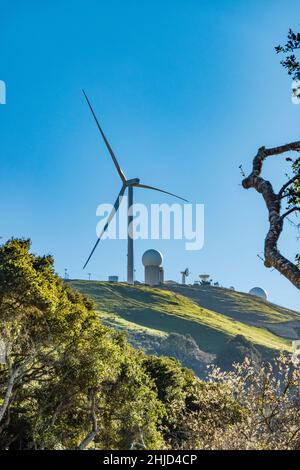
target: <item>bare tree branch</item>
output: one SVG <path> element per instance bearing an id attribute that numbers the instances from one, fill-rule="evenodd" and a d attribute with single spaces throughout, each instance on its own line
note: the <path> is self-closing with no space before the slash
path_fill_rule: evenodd
<path id="1" fill-rule="evenodd" d="M 281 197 L 274 192 L 272 184 L 260 176 L 261 174 L 264 161 L 267 157 L 281 154 L 288 151 L 300 151 L 300 141 L 299 141 L 268 149 L 261 147 L 258 151 L 253 161 L 252 172 L 243 180 L 242 184 L 245 189 L 254 188 L 257 192 L 261 194 L 265 202 L 269 216 L 269 229 L 265 241 L 264 256 L 265 254 L 265 266 L 274 268 L 283 275 L 300 290 L 300 271 L 296 265 L 284 257 L 280 252 L 277 245 L 280 236 L 282 232 L 284 219 L 288 215 L 284 213 L 284 217 L 281 216 Z"/>
<path id="2" fill-rule="evenodd" d="M 300 207 L 296 206 L 297 207 L 293 207 L 286 212 L 282 215 L 282 219 L 283 219 L 292 213 L 298 211 L 300 211 Z"/>
<path id="3" fill-rule="evenodd" d="M 8 382 L 5 395 L 2 406 L 0 408 L 0 422 L 1 422 L 4 416 L 9 405 L 13 390 L 13 389 L 18 372 L 18 369 L 16 369 L 12 368 L 8 380 Z"/>
<path id="4" fill-rule="evenodd" d="M 279 146 L 273 148 L 267 149 L 263 147 L 267 156 L 271 156 L 281 154 L 290 151 L 300 151 L 300 141 L 297 141 L 290 143 Z"/>

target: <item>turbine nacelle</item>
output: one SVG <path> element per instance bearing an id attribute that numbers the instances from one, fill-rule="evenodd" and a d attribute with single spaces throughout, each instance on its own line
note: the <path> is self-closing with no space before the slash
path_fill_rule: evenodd
<path id="1" fill-rule="evenodd" d="M 133 186 L 140 183 L 140 179 L 139 178 L 136 178 L 132 179 L 126 180 L 124 184 L 127 186 Z"/>

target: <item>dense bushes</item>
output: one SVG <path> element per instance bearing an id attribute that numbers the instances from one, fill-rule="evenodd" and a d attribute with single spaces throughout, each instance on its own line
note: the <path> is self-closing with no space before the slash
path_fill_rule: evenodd
<path id="1" fill-rule="evenodd" d="M 299 364 L 289 355 L 282 354 L 273 362 L 260 365 L 247 359 L 241 364 L 235 364 L 231 372 L 222 372 L 217 368 L 212 369 L 209 378 L 209 384 L 217 388 L 217 395 L 223 390 L 225 400 L 235 400 L 226 411 L 222 405 L 220 410 L 222 418 L 218 424 L 217 420 L 221 417 L 219 413 L 212 414 L 211 428 L 204 426 L 204 430 L 212 431 L 210 440 L 203 432 L 203 421 L 202 411 L 191 414 L 186 418 L 187 433 L 189 437 L 188 448 L 227 449 L 237 450 L 241 449 L 300 450 L 300 371 Z M 211 408 L 214 399 L 208 396 L 208 408 Z M 225 403 L 221 396 L 219 403 Z M 222 422 L 226 424 L 222 430 Z M 216 396 L 215 390 L 212 395 Z M 232 419 L 228 419 L 231 415 Z"/>
<path id="2" fill-rule="evenodd" d="M 246 357 L 250 359 L 257 364 L 261 363 L 262 359 L 262 355 L 254 345 L 242 335 L 236 335 L 229 340 L 225 345 L 223 349 L 217 356 L 215 362 L 222 370 L 232 370 L 234 362 L 241 363 L 245 360 Z"/>
<path id="3" fill-rule="evenodd" d="M 213 362 L 215 356 L 201 350 L 191 335 L 187 334 L 186 335 L 173 332 L 164 337 L 156 337 L 145 334 L 147 333 L 128 332 L 128 340 L 135 348 L 144 350 L 148 355 L 163 356 L 168 356 L 176 359 L 185 367 L 192 369 L 197 376 L 201 378 L 205 378 L 207 374 L 207 365 Z"/>

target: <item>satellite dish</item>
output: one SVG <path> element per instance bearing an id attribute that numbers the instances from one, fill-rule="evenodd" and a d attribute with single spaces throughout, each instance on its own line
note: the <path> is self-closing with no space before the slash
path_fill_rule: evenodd
<path id="1" fill-rule="evenodd" d="M 199 277 L 201 280 L 201 285 L 210 285 L 211 283 L 210 279 L 210 275 L 208 274 L 200 274 Z"/>
<path id="2" fill-rule="evenodd" d="M 187 267 L 185 270 L 181 272 L 182 278 L 182 284 L 185 285 L 186 281 L 186 277 L 188 277 L 190 273 L 189 269 Z"/>
<path id="3" fill-rule="evenodd" d="M 185 269 L 185 270 L 181 272 L 182 275 L 189 276 L 190 272 L 188 268 Z"/>

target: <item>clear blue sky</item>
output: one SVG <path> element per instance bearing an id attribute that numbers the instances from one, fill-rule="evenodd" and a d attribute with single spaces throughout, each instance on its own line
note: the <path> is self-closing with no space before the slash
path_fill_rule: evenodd
<path id="1" fill-rule="evenodd" d="M 101 202 L 113 202 L 119 187 L 119 180 L 81 94 L 81 87 L 87 90 L 115 152 L 128 177 L 141 177 L 144 182 L 179 192 L 191 201 L 204 203 L 206 212 L 205 246 L 200 252 L 185 252 L 183 241 L 139 241 L 135 243 L 137 278 L 142 278 L 141 254 L 151 245 L 164 253 L 166 278 L 179 280 L 181 270 L 189 265 L 192 282 L 200 272 L 208 272 L 224 286 L 232 285 L 243 292 L 258 284 L 267 290 L 271 301 L 299 310 L 299 292 L 275 271 L 267 270 L 257 256 L 263 249 L 263 240 L 267 229 L 266 210 L 258 194 L 242 189 L 239 165 L 248 171 L 257 148 L 262 145 L 273 146 L 300 138 L 299 122 L 300 106 L 291 105 L 290 82 L 272 48 L 285 40 L 288 27 L 300 28 L 300 6 L 298 1 L 183 0 L 37 1 L 0 2 L 1 79 L 7 83 L 7 105 L 0 106 L 1 212 L 0 234 L 4 239 L 14 236 L 31 237 L 35 252 L 54 254 L 57 272 L 62 275 L 66 266 L 73 278 L 88 278 L 81 268 L 95 239 L 96 207 Z M 118 274 L 122 280 L 126 275 L 126 241 L 106 241 L 100 244 L 88 270 L 96 279 L 106 279 L 109 274 Z M 288 227 L 281 243 L 282 251 L 292 257 L 298 249 L 293 229 Z M 267 163 L 266 172 L 278 185 L 285 170 L 280 158 Z M 139 191 L 138 202 L 170 202 L 167 196 Z"/>

